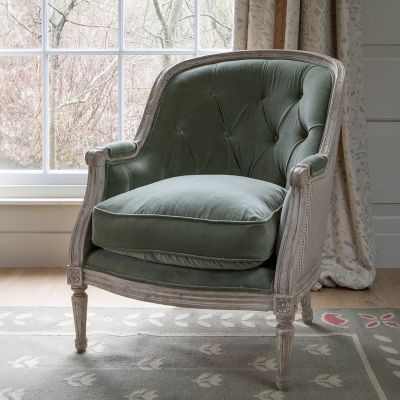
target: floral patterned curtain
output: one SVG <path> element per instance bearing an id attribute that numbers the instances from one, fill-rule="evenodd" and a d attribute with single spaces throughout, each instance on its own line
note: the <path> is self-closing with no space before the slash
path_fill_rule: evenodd
<path id="1" fill-rule="evenodd" d="M 234 41 L 234 50 L 278 48 L 292 50 L 306 50 L 330 55 L 342 61 L 346 69 L 346 80 L 341 137 L 338 150 L 338 158 L 334 182 L 332 203 L 325 246 L 322 260 L 320 281 L 315 287 L 338 285 L 355 289 L 362 289 L 371 285 L 375 277 L 375 247 L 371 213 L 369 182 L 366 148 L 366 126 L 364 112 L 362 69 L 363 64 L 361 18 L 361 8 L 362 0 L 235 0 Z"/>

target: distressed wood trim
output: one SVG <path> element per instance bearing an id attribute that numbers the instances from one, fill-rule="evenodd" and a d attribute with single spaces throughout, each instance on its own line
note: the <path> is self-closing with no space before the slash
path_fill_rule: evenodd
<path id="1" fill-rule="evenodd" d="M 70 245 L 69 264 L 69 268 L 82 268 L 83 262 L 86 255 L 92 247 L 91 238 L 91 216 L 94 206 L 103 200 L 105 184 L 105 166 L 108 155 L 106 149 L 94 149 L 86 153 L 86 162 L 88 166 L 88 178 L 85 196 L 72 233 Z M 79 281 L 73 280 L 74 285 L 82 284 L 82 280 Z M 78 276 L 75 272 L 71 272 L 75 277 Z M 71 279 L 70 273 L 68 278 Z"/>
<path id="2" fill-rule="evenodd" d="M 91 222 L 93 207 L 104 200 L 104 196 L 106 184 L 106 164 L 109 162 L 122 162 L 133 158 L 136 154 L 130 154 L 117 157 L 110 157 L 107 147 L 100 147 L 86 152 L 85 160 L 88 167 L 88 177 L 86 190 L 83 202 L 76 221 L 71 237 L 69 253 L 68 283 L 76 287 L 83 284 L 82 273 L 77 270 L 82 268 L 85 258 L 88 253 L 93 246 L 91 240 Z"/>
<path id="3" fill-rule="evenodd" d="M 274 297 L 274 301 L 273 310 L 276 316 L 277 315 L 289 315 L 293 314 L 293 313 L 296 308 L 296 304 L 297 304 L 296 300 L 293 296 L 283 295 L 279 295 L 275 294 Z"/>
<path id="4" fill-rule="evenodd" d="M 92 285 L 110 292 L 143 301 L 182 307 L 210 309 L 218 309 L 253 310 L 266 311 L 272 309 L 273 299 L 273 294 L 254 293 L 241 291 L 224 291 L 196 290 L 178 289 L 130 281 L 112 276 L 104 273 L 88 270 L 84 270 L 84 285 Z"/>
<path id="5" fill-rule="evenodd" d="M 78 286 L 82 285 L 83 281 L 83 272 L 81 267 L 74 267 L 70 266 L 67 271 L 67 283 L 73 286 Z"/>
<path id="6" fill-rule="evenodd" d="M 277 312 L 277 325 L 276 329 L 277 345 L 277 359 L 278 369 L 276 377 L 276 384 L 279 390 L 284 391 L 288 390 L 290 385 L 290 364 L 292 353 L 294 334 L 294 328 L 293 323 L 297 309 L 297 305 L 295 305 L 290 312 L 286 312 L 287 308 L 284 306 L 284 312 Z M 282 304 L 286 304 L 287 299 L 282 299 Z M 279 311 L 280 307 L 278 304 L 276 310 Z"/>
<path id="7" fill-rule="evenodd" d="M 75 332 L 76 336 L 75 343 L 76 350 L 78 353 L 82 353 L 86 351 L 87 347 L 86 326 L 87 328 L 87 309 L 88 297 L 85 291 L 87 288 L 87 286 L 83 286 L 79 288 L 73 288 L 74 292 L 71 298 L 74 318 Z"/>

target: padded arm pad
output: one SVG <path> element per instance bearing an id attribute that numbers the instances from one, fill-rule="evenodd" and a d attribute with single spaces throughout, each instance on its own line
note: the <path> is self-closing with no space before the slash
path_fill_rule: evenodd
<path id="1" fill-rule="evenodd" d="M 310 175 L 313 177 L 323 173 L 327 164 L 327 157 L 323 155 L 319 154 L 314 154 L 303 159 L 299 164 L 302 165 L 308 165 L 310 168 Z"/>
<path id="2" fill-rule="evenodd" d="M 124 158 L 135 153 L 137 149 L 137 143 L 132 141 L 117 141 L 119 142 L 114 142 L 105 146 L 106 151 L 107 150 L 110 160 L 121 158 Z"/>

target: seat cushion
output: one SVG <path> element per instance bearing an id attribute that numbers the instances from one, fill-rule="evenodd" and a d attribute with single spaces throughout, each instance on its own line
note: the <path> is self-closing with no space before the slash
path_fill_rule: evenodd
<path id="1" fill-rule="evenodd" d="M 109 251 L 149 261 L 180 266 L 211 269 L 246 269 L 258 266 L 272 255 L 277 234 L 279 215 L 286 192 L 284 188 L 268 182 L 251 178 L 229 175 L 186 175 L 162 180 L 113 197 L 97 205 L 93 213 L 93 227 L 92 240 L 94 244 Z"/>
<path id="2" fill-rule="evenodd" d="M 192 268 L 187 268 L 179 266 L 168 266 L 168 273 L 165 272 L 166 267 L 160 264 L 142 260 L 135 258 L 112 253 L 103 249 L 97 249 L 89 255 L 83 269 L 107 274 L 118 278 L 136 282 L 178 289 L 197 290 L 239 291 L 263 293 L 267 294 L 273 291 L 276 261 L 273 255 L 259 267 L 246 270 L 216 270 Z"/>

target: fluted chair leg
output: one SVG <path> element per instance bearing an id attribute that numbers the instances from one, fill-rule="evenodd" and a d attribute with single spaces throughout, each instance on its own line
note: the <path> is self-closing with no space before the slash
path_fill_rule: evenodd
<path id="1" fill-rule="evenodd" d="M 72 303 L 74 319 L 76 336 L 75 343 L 76 350 L 78 353 L 82 353 L 86 351 L 87 347 L 86 327 L 87 319 L 87 307 L 88 297 L 85 291 L 87 288 L 87 286 L 80 287 L 73 287 L 74 294 L 72 296 Z"/>
<path id="2" fill-rule="evenodd" d="M 301 302 L 302 308 L 302 318 L 304 323 L 307 324 L 311 324 L 313 320 L 313 312 L 311 304 L 311 293 L 309 292 L 302 298 Z"/>
<path id="3" fill-rule="evenodd" d="M 296 310 L 291 313 L 278 313 L 276 317 L 278 323 L 276 328 L 277 342 L 277 357 L 278 371 L 276 377 L 276 384 L 279 390 L 284 391 L 288 390 L 290 385 L 290 363 L 293 344 L 294 330 L 293 323 Z"/>

